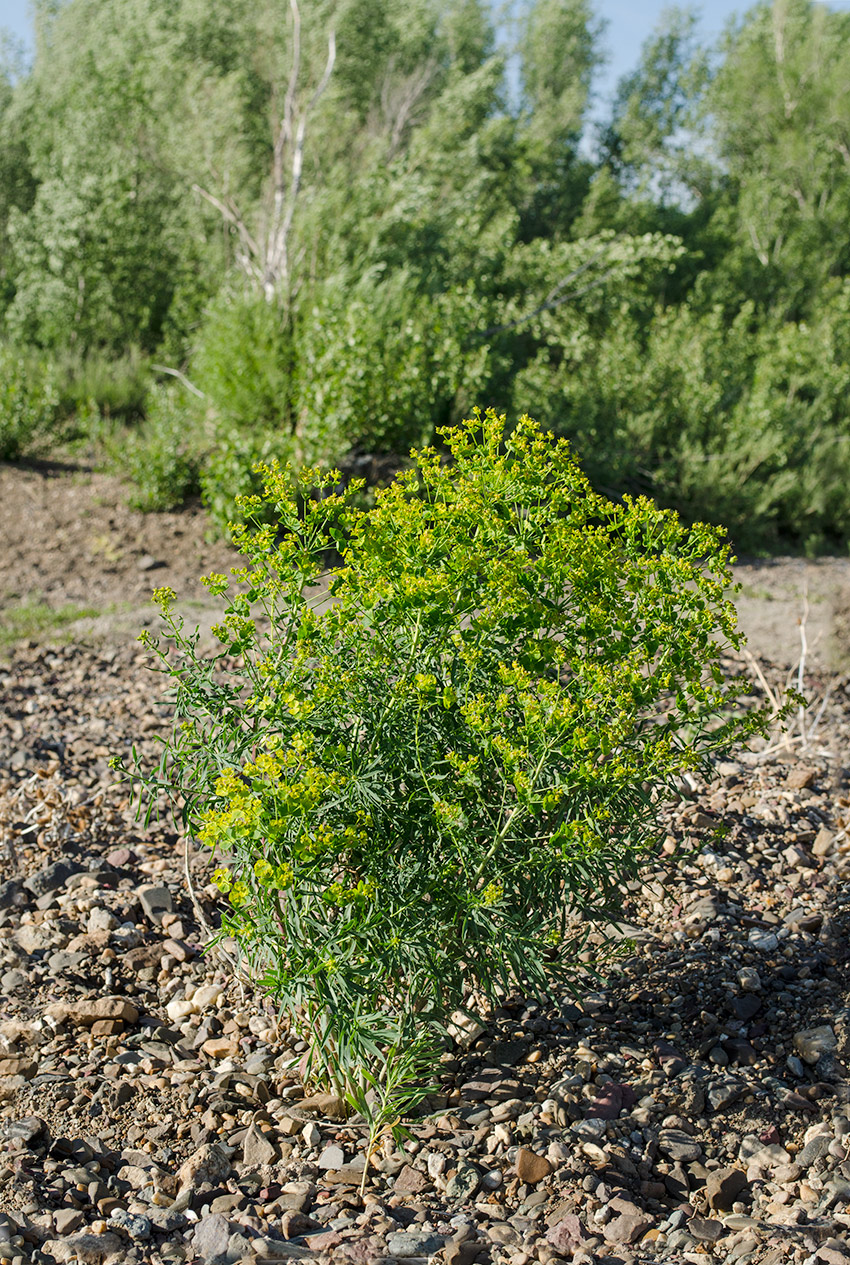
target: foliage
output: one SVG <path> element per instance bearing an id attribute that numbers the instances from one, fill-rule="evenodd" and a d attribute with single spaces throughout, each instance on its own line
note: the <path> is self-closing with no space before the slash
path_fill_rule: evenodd
<path id="1" fill-rule="evenodd" d="M 69 349 L 55 358 L 61 413 L 71 418 L 84 409 L 94 409 L 106 419 L 118 419 L 130 422 L 140 419 L 144 413 L 146 396 L 150 386 L 150 368 L 148 359 L 136 348 L 130 347 L 120 356 L 110 356 L 95 350 L 83 353 Z"/>
<path id="2" fill-rule="evenodd" d="M 588 931 L 607 922 L 658 843 L 657 805 L 680 776 L 764 726 L 764 715 L 737 702 L 749 687 L 722 667 L 723 646 L 740 646 L 733 605 L 724 598 L 729 555 L 718 528 L 688 527 L 643 499 L 615 504 L 592 492 L 566 445 L 523 417 L 513 432 L 491 411 L 442 434 L 451 460 L 429 448 L 364 511 L 352 506 L 353 491 L 336 491 L 337 475 L 306 471 L 295 484 L 279 465 L 265 469 L 265 493 L 242 501 L 247 521 L 233 531 L 247 564 L 234 572 L 238 592 L 223 575 L 207 576 L 206 587 L 225 602 L 216 661 L 198 656 L 198 636 L 185 630 L 169 588 L 155 594 L 165 621 L 164 641 L 148 639 L 170 681 L 179 719 L 150 789 L 170 791 L 194 835 L 223 859 L 213 877 L 229 901 L 221 933 L 234 937 L 258 981 L 277 997 L 310 1047 L 311 1074 L 347 1092 L 381 1067 L 382 1051 L 442 1026 L 474 989 L 492 999 L 515 985 L 538 994 L 575 978 Z M 330 604 L 321 582 L 335 546 L 343 561 L 330 575 Z"/>
<path id="3" fill-rule="evenodd" d="M 104 420 L 138 418 L 146 385 L 143 359 L 185 375 L 206 395 L 206 415 L 190 408 L 186 427 L 204 432 L 203 493 L 220 527 L 231 518 L 235 494 L 256 491 L 253 461 L 341 462 L 433 441 L 435 427 L 456 422 L 478 400 L 514 413 L 533 398 L 537 416 L 574 441 L 594 484 L 615 493 L 642 489 L 688 516 L 716 515 L 747 548 L 846 548 L 850 513 L 846 460 L 848 416 L 840 363 L 828 365 L 824 348 L 843 356 L 850 206 L 850 16 L 813 0 L 759 0 L 709 46 L 690 11 L 666 10 L 598 125 L 589 116 L 603 32 L 588 0 L 522 0 L 503 21 L 484 0 L 247 0 L 212 6 L 203 0 L 45 0 L 37 5 L 38 42 L 31 67 L 0 34 L 0 335 L 54 360 L 64 416 L 98 409 Z"/>
<path id="4" fill-rule="evenodd" d="M 155 386 L 151 388 L 146 401 L 145 421 L 123 436 L 115 453 L 115 470 L 130 479 L 133 485 L 130 504 L 137 508 L 148 511 L 162 511 L 173 509 L 199 490 L 199 475 L 203 445 L 200 427 L 189 424 L 192 417 L 183 388 Z"/>
<path id="5" fill-rule="evenodd" d="M 58 430 L 57 423 L 59 396 L 54 372 L 49 363 L 34 353 L 27 353 L 9 344 L 0 344 L 0 460 L 14 460 L 22 456 L 36 454 L 57 439 Z"/>

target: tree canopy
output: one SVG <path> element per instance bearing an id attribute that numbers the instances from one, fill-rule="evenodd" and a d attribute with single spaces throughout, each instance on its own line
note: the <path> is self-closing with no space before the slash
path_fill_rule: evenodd
<path id="1" fill-rule="evenodd" d="M 589 0 L 523 0 L 504 29 L 483 0 L 176 0 L 38 0 L 36 53 L 27 67 L 9 46 L 0 56 L 0 335 L 10 354 L 51 359 L 75 380 L 67 404 L 109 407 L 79 366 L 151 364 L 149 396 L 132 437 L 140 472 L 186 470 L 223 521 L 257 457 L 350 464 L 405 452 L 479 405 L 533 416 L 572 441 L 591 479 L 607 494 L 644 491 L 688 517 L 724 519 L 743 548 L 846 548 L 850 511 L 850 238 L 850 16 L 809 0 L 761 0 L 712 47 L 701 46 L 692 14 L 669 10 L 601 119 L 592 94 L 605 34 Z M 150 504 L 181 494 L 171 476 L 151 490 Z"/>

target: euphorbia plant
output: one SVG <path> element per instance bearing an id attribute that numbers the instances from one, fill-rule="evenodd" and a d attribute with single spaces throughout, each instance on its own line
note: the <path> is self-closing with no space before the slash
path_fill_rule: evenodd
<path id="1" fill-rule="evenodd" d="M 171 679 L 178 719 L 155 784 L 180 796 L 189 830 L 219 858 L 213 877 L 228 900 L 222 931 L 235 939 L 261 986 L 273 993 L 310 1044 L 314 1070 L 345 1091 L 388 1050 L 439 1026 L 472 989 L 491 998 L 515 987 L 540 993 L 575 977 L 589 921 L 609 918 L 658 842 L 657 807 L 681 775 L 764 727 L 765 715 L 740 703 L 749 683 L 724 672 L 722 654 L 741 642 L 727 597 L 729 551 L 718 528 L 685 525 L 644 498 L 613 503 L 593 492 L 568 447 L 523 417 L 512 431 L 492 411 L 441 433 L 447 451 L 426 450 L 364 511 L 352 502 L 357 489 L 335 490 L 340 476 L 265 467 L 265 495 L 243 499 L 234 538 L 247 563 L 230 578 L 212 574 L 204 583 L 225 602 L 218 660 L 199 657 L 197 634 L 187 635 L 169 589 L 157 592 L 167 632 L 153 646 Z M 334 548 L 342 564 L 327 571 Z"/>

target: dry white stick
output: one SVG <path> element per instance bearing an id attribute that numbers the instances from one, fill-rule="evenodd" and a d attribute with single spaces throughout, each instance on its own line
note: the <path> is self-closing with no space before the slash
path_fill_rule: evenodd
<path id="1" fill-rule="evenodd" d="M 803 612 L 799 622 L 801 646 L 801 651 L 797 675 L 797 687 L 799 694 L 803 694 L 805 665 L 808 646 L 807 641 L 806 626 L 809 609 L 807 586 L 804 592 Z M 803 749 L 807 746 L 805 723 L 805 705 L 801 702 L 798 712 L 800 731 L 803 742 Z"/>

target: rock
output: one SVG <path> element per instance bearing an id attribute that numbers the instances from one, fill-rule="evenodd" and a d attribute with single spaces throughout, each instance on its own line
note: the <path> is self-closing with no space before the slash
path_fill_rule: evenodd
<path id="1" fill-rule="evenodd" d="M 827 1024 L 795 1033 L 794 1038 L 794 1045 L 804 1062 L 810 1065 L 815 1065 L 823 1055 L 833 1053 L 837 1047 L 837 1040 L 833 1028 Z"/>
<path id="2" fill-rule="evenodd" d="M 630 1086 L 614 1082 L 610 1082 L 605 1085 L 587 1110 L 585 1118 L 598 1118 L 604 1120 L 612 1120 L 617 1118 L 622 1111 L 630 1109 L 636 1101 L 636 1093 Z"/>
<path id="3" fill-rule="evenodd" d="M 317 1149 L 321 1144 L 322 1138 L 321 1131 L 314 1122 L 310 1122 L 303 1128 L 301 1136 L 306 1146 L 311 1149 Z"/>
<path id="4" fill-rule="evenodd" d="M 805 789 L 811 786 L 816 777 L 816 771 L 811 768 L 803 766 L 799 766 L 790 770 L 786 779 L 786 786 L 790 789 L 796 790 Z"/>
<path id="5" fill-rule="evenodd" d="M 149 1239 L 151 1232 L 151 1223 L 148 1217 L 144 1215 L 130 1213 L 118 1207 L 112 1212 L 108 1224 L 125 1232 L 133 1239 L 139 1241 Z"/>
<path id="6" fill-rule="evenodd" d="M 709 1209 L 713 1211 L 731 1211 L 732 1205 L 748 1185 L 746 1174 L 744 1170 L 736 1167 L 726 1167 L 711 1172 L 705 1182 L 705 1195 Z"/>
<path id="7" fill-rule="evenodd" d="M 481 1244 L 475 1240 L 468 1240 L 461 1242 L 453 1240 L 444 1245 L 442 1258 L 445 1265 L 472 1265 L 478 1258 L 481 1251 Z"/>
<path id="8" fill-rule="evenodd" d="M 253 1124 L 249 1128 L 243 1142 L 243 1163 L 248 1167 L 255 1168 L 274 1163 L 279 1158 L 279 1151 L 273 1140 Z"/>
<path id="9" fill-rule="evenodd" d="M 0 884 L 0 910 L 4 910 L 11 909 L 26 904 L 27 899 L 22 890 L 18 882 L 14 880 L 8 880 Z"/>
<path id="10" fill-rule="evenodd" d="M 144 554 L 138 558 L 136 564 L 137 570 L 144 573 L 166 566 L 166 563 L 150 554 Z"/>
<path id="11" fill-rule="evenodd" d="M 36 1116 L 29 1116 L 0 1122 L 0 1140 L 19 1139 L 29 1147 L 44 1136 L 47 1128 L 45 1121 Z"/>
<path id="12" fill-rule="evenodd" d="M 652 1217 L 642 1212 L 621 1212 L 604 1226 L 603 1233 L 606 1242 L 613 1244 L 631 1244 L 643 1235 L 652 1225 Z"/>
<path id="13" fill-rule="evenodd" d="M 300 1108 L 324 1118 L 336 1121 L 342 1121 L 346 1119 L 347 1111 L 347 1106 L 344 1100 L 336 1094 L 321 1093 L 302 1098 L 299 1103 Z"/>
<path id="14" fill-rule="evenodd" d="M 828 1134 L 821 1134 L 813 1137 L 806 1143 L 796 1157 L 796 1164 L 803 1168 L 809 1167 L 818 1160 L 828 1154 L 833 1138 Z"/>
<path id="15" fill-rule="evenodd" d="M 687 1225 L 688 1232 L 699 1242 L 715 1243 L 722 1237 L 725 1231 L 722 1222 L 716 1220 L 693 1215 Z"/>
<path id="16" fill-rule="evenodd" d="M 778 948 L 779 942 L 777 935 L 775 933 L 759 928 L 752 928 L 749 933 L 748 938 L 749 945 L 758 952 L 767 953 L 772 953 Z"/>
<path id="17" fill-rule="evenodd" d="M 138 1020 L 139 1012 L 137 1007 L 125 997 L 103 997 L 93 999 L 81 999 L 73 1003 L 55 1003 L 47 1007 L 46 1014 L 57 1023 L 73 1022 L 82 1026 L 88 1026 L 100 1020 L 119 1020 L 133 1024 Z"/>
<path id="18" fill-rule="evenodd" d="M 52 1259 L 62 1265 L 98 1265 L 106 1257 L 121 1250 L 127 1241 L 112 1233 L 95 1234 L 91 1233 L 80 1233 L 61 1239 L 50 1239 L 42 1245 L 42 1253 L 48 1260 Z"/>
<path id="19" fill-rule="evenodd" d="M 429 1187 L 430 1183 L 427 1175 L 416 1169 L 411 1164 L 406 1164 L 395 1177 L 394 1188 L 395 1193 L 415 1195 L 420 1193 Z"/>
<path id="20" fill-rule="evenodd" d="M 470 1015 L 462 1011 L 457 1010 L 451 1014 L 447 1029 L 449 1035 L 462 1049 L 466 1049 L 485 1033 L 485 1028 Z"/>
<path id="21" fill-rule="evenodd" d="M 743 1082 L 732 1079 L 727 1079 L 709 1086 L 707 1093 L 707 1099 L 713 1111 L 720 1111 L 736 1102 L 743 1094 L 746 1087 Z"/>
<path id="22" fill-rule="evenodd" d="M 568 1214 L 549 1229 L 546 1235 L 546 1240 L 561 1256 L 571 1256 L 580 1249 L 581 1245 L 587 1236 L 585 1229 L 579 1217 L 574 1214 Z"/>
<path id="23" fill-rule="evenodd" d="M 173 912 L 173 903 L 170 891 L 165 886 L 147 886 L 139 889 L 136 893 L 141 904 L 144 912 L 149 921 L 158 926 L 162 923 L 163 915 Z"/>
<path id="24" fill-rule="evenodd" d="M 192 1245 L 195 1252 L 208 1265 L 226 1265 L 228 1260 L 230 1239 L 232 1231 L 230 1223 L 220 1214 L 209 1213 L 196 1224 L 192 1238 Z"/>
<path id="25" fill-rule="evenodd" d="M 76 1208 L 61 1208 L 54 1211 L 52 1215 L 54 1230 L 62 1236 L 72 1234 L 84 1224 L 84 1214 Z"/>
<path id="26" fill-rule="evenodd" d="M 432 1233 L 409 1231 L 403 1231 L 387 1235 L 387 1246 L 389 1254 L 400 1259 L 434 1254 L 442 1248 L 445 1242 L 445 1237 Z"/>
<path id="27" fill-rule="evenodd" d="M 56 891 L 63 887 L 70 876 L 82 872 L 83 868 L 80 863 L 69 859 L 56 861 L 31 876 L 23 882 L 22 886 L 30 893 L 37 898 Z"/>
<path id="28" fill-rule="evenodd" d="M 762 989 L 762 982 L 758 972 L 754 967 L 742 967 L 737 972 L 737 976 L 738 984 L 744 992 L 760 992 Z"/>
<path id="29" fill-rule="evenodd" d="M 33 1060 L 27 1057 L 11 1056 L 13 1057 L 0 1057 L 0 1076 L 20 1076 L 27 1080 L 32 1078 L 38 1070 L 38 1064 Z"/>
<path id="30" fill-rule="evenodd" d="M 321 1153 L 316 1162 L 319 1168 L 325 1170 L 339 1170 L 345 1163 L 345 1154 L 341 1147 L 337 1145 L 328 1145 Z"/>
<path id="31" fill-rule="evenodd" d="M 526 1148 L 520 1147 L 517 1154 L 516 1165 L 517 1178 L 526 1185 L 536 1185 L 547 1177 L 552 1171 L 552 1165 L 546 1157 L 541 1156 Z"/>
<path id="32" fill-rule="evenodd" d="M 449 1201 L 465 1202 L 472 1198 L 478 1189 L 480 1184 L 481 1176 L 477 1168 L 471 1165 L 461 1163 L 455 1173 L 449 1180 L 446 1186 L 445 1195 Z"/>
<path id="33" fill-rule="evenodd" d="M 667 1077 L 672 1079 L 685 1069 L 687 1061 L 682 1054 L 666 1041 L 657 1041 L 654 1047 L 655 1054 L 663 1071 Z"/>
<path id="34" fill-rule="evenodd" d="M 679 1129 L 672 1128 L 661 1130 L 658 1140 L 659 1149 L 674 1161 L 691 1161 L 699 1159 L 702 1153 L 702 1147 L 695 1139 Z"/>
<path id="35" fill-rule="evenodd" d="M 230 1161 L 218 1145 L 205 1143 L 184 1161 L 178 1172 L 179 1187 L 184 1188 L 205 1182 L 215 1183 L 230 1176 L 232 1167 Z"/>

